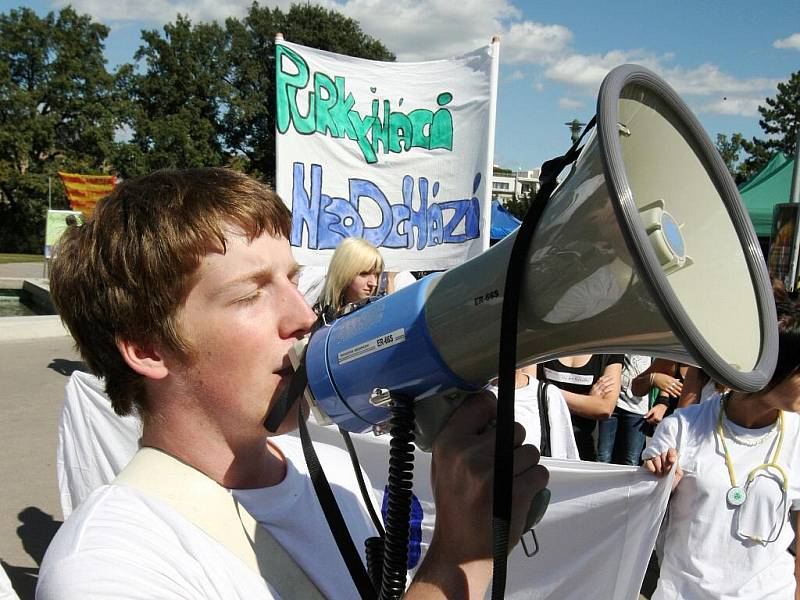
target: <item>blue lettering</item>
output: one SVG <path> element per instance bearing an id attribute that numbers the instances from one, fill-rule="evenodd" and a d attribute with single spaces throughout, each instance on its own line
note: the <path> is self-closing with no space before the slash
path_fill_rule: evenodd
<path id="1" fill-rule="evenodd" d="M 348 198 L 336 197 L 323 193 L 323 168 L 317 164 L 310 165 L 308 182 L 304 163 L 293 163 L 291 246 L 301 247 L 306 237 L 308 249 L 335 249 L 344 237 L 363 237 L 378 247 L 391 248 L 422 249 L 436 245 L 462 243 L 480 237 L 480 203 L 476 195 L 481 179 L 479 172 L 473 182 L 473 197 L 459 200 L 433 201 L 441 189 L 438 181 L 431 186 L 427 178 L 419 177 L 416 182 L 410 174 L 403 177 L 401 189 L 402 203 L 392 204 L 382 190 L 372 181 L 355 178 L 349 180 Z M 380 213 L 380 223 L 367 227 L 361 215 L 362 200 L 373 204 Z"/>

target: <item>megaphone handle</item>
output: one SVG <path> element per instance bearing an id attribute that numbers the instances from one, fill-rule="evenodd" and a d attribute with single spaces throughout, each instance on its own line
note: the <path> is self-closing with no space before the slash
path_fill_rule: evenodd
<path id="1" fill-rule="evenodd" d="M 547 509 L 552 494 L 548 488 L 543 488 L 533 497 L 527 516 L 525 529 L 521 539 L 525 553 L 529 558 L 538 553 L 539 549 L 538 542 L 534 533 L 534 528 L 542 519 Z M 529 531 L 534 541 L 534 548 L 531 550 L 528 546 L 525 537 Z"/>

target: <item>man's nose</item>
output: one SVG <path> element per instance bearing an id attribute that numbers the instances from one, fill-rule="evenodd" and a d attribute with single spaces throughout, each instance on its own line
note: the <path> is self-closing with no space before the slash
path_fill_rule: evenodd
<path id="1" fill-rule="evenodd" d="M 297 288 L 293 286 L 289 286 L 289 293 L 284 297 L 283 301 L 285 304 L 285 318 L 281 320 L 282 337 L 289 338 L 287 337 L 301 338 L 308 334 L 317 318 L 316 314 L 313 311 Z"/>

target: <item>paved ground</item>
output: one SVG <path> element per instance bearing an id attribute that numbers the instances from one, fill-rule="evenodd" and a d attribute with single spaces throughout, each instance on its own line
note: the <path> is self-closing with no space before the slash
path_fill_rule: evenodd
<path id="1" fill-rule="evenodd" d="M 68 336 L 30 340 L 0 342 L 0 438 L 3 450 L 0 464 L 0 521 L 0 560 L 21 600 L 32 599 L 39 565 L 48 544 L 61 522 L 55 467 L 58 414 L 63 401 L 64 389 L 69 374 L 81 364 Z"/>
<path id="2" fill-rule="evenodd" d="M 34 262 L 30 263 L 8 263 L 0 264 L 0 278 L 6 277 L 19 278 L 40 278 L 45 276 L 45 263 L 41 262 Z"/>

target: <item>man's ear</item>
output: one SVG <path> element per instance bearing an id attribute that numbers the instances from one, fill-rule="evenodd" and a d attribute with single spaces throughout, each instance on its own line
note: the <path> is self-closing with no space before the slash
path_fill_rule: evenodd
<path id="1" fill-rule="evenodd" d="M 145 377 L 152 379 L 161 379 L 167 376 L 169 373 L 163 354 L 158 350 L 154 344 L 143 345 L 127 340 L 117 339 L 116 344 L 119 351 L 126 363 L 137 373 Z"/>

